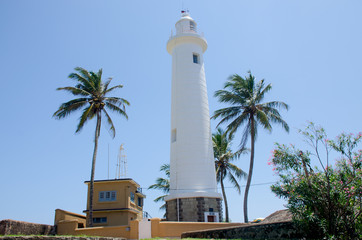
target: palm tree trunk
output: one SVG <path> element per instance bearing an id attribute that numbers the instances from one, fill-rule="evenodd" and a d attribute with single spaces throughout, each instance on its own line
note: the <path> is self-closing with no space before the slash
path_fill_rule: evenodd
<path id="1" fill-rule="evenodd" d="M 94 179 L 95 169 L 97 152 L 98 148 L 98 140 L 100 132 L 101 122 L 101 115 L 99 111 L 97 114 L 97 123 L 95 132 L 94 147 L 93 157 L 92 161 L 91 176 L 90 182 L 89 199 L 89 212 L 88 225 L 89 227 L 93 227 L 93 207 Z"/>
<path id="2" fill-rule="evenodd" d="M 252 115 L 250 120 L 251 124 L 251 148 L 250 163 L 248 177 L 246 186 L 245 190 L 244 199 L 244 209 L 243 207 L 244 213 L 244 222 L 247 223 L 248 221 L 248 214 L 247 210 L 248 210 L 247 206 L 248 196 L 250 185 L 252 177 L 253 168 L 254 160 L 254 153 L 255 135 L 255 123 L 254 118 Z"/>
<path id="3" fill-rule="evenodd" d="M 223 177 L 225 176 L 221 176 L 220 181 L 222 191 L 225 207 L 225 222 L 229 222 L 229 216 L 228 207 L 227 200 L 226 196 L 223 182 Z"/>

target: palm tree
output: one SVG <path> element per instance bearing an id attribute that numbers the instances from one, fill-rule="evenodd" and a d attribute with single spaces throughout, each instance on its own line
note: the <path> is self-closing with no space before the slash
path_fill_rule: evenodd
<path id="1" fill-rule="evenodd" d="M 97 151 L 98 147 L 98 140 L 100 135 L 101 123 L 101 118 L 103 114 L 109 127 L 109 131 L 113 138 L 115 137 L 115 127 L 107 111 L 110 110 L 128 119 L 125 109 L 125 106 L 130 104 L 127 100 L 117 97 L 108 97 L 107 95 L 115 89 L 124 87 L 121 85 L 117 85 L 109 88 L 112 79 L 110 78 L 106 81 L 102 83 L 102 68 L 96 73 L 90 72 L 80 67 L 75 68 L 76 73 L 70 73 L 69 78 L 76 81 L 75 87 L 67 87 L 57 88 L 57 90 L 64 90 L 79 98 L 77 98 L 61 104 L 59 108 L 53 115 L 56 119 L 63 119 L 75 111 L 82 110 L 82 112 L 76 131 L 76 133 L 80 132 L 87 121 L 96 117 L 96 125 L 94 141 L 94 149 L 92 161 L 90 184 L 89 207 L 89 213 L 88 224 L 91 228 L 93 225 L 93 203 L 94 181 L 94 177 Z"/>
<path id="2" fill-rule="evenodd" d="M 225 206 L 225 221 L 229 223 L 229 214 L 227 200 L 225 190 L 224 181 L 227 176 L 229 180 L 237 190 L 240 195 L 240 186 L 238 180 L 241 180 L 242 177 L 246 179 L 247 174 L 238 167 L 230 162 L 237 159 L 238 159 L 242 151 L 238 151 L 233 153 L 230 148 L 231 143 L 233 139 L 233 136 L 229 136 L 227 132 L 225 132 L 220 128 L 218 128 L 216 133 L 212 135 L 213 146 L 215 162 L 216 174 L 217 181 L 220 182 L 221 187 Z"/>
<path id="3" fill-rule="evenodd" d="M 272 129 L 272 123 L 280 124 L 289 133 L 289 126 L 280 116 L 278 109 L 284 109 L 288 110 L 288 106 L 286 103 L 278 101 L 274 101 L 262 103 L 263 100 L 266 93 L 270 91 L 272 88 L 271 84 L 264 86 L 264 79 L 255 84 L 255 78 L 249 70 L 249 75 L 244 78 L 236 74 L 230 76 L 224 86 L 224 90 L 219 90 L 215 92 L 215 97 L 218 97 L 219 102 L 230 104 L 232 106 L 220 109 L 214 112 L 213 119 L 222 118 L 217 126 L 223 123 L 229 122 L 226 129 L 229 134 L 232 135 L 242 126 L 244 126 L 241 141 L 240 149 L 244 148 L 249 136 L 251 139 L 251 145 L 250 164 L 247 182 L 245 190 L 244 201 L 244 221 L 248 223 L 247 204 L 248 195 L 252 176 L 254 162 L 255 142 L 257 135 L 257 129 L 259 125 L 270 132 Z"/>
<path id="4" fill-rule="evenodd" d="M 158 202 L 163 201 L 164 203 L 164 198 L 168 195 L 166 194 L 169 193 L 170 187 L 170 165 L 168 164 L 164 164 L 160 167 L 160 171 L 165 173 L 166 177 L 167 178 L 162 178 L 160 177 L 156 179 L 156 183 L 148 187 L 148 189 L 157 189 L 162 191 L 165 195 L 160 196 L 155 199 L 154 198 L 154 202 Z M 160 208 L 160 210 L 164 210 L 166 209 L 166 205 L 165 202 Z"/>

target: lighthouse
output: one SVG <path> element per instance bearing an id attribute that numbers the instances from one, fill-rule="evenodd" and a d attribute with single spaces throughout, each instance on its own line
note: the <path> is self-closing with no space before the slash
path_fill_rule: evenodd
<path id="1" fill-rule="evenodd" d="M 197 23 L 190 16 L 188 12 L 182 10 L 181 15 L 181 19 L 176 22 L 176 34 L 171 36 L 167 43 L 167 51 L 172 57 L 171 123 L 170 138 L 170 190 L 169 195 L 165 197 L 166 205 L 166 217 L 168 221 L 216 222 L 221 221 L 222 212 L 221 207 L 221 196 L 217 191 L 216 175 L 215 170 L 210 122 L 209 108 L 205 75 L 203 54 L 207 48 L 207 42 L 205 38 L 197 32 Z"/>

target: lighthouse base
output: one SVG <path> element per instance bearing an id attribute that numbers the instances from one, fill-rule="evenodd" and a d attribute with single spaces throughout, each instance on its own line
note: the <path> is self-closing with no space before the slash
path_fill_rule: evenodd
<path id="1" fill-rule="evenodd" d="M 222 222 L 222 215 L 221 198 L 197 197 L 193 197 L 191 198 L 182 198 L 174 199 L 166 201 L 166 220 L 169 221 L 196 222 Z"/>

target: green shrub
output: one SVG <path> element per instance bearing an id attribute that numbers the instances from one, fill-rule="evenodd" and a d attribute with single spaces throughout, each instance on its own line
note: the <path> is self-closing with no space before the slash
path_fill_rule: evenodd
<path id="1" fill-rule="evenodd" d="M 361 239 L 362 235 L 362 216 L 361 212 L 362 206 L 362 150 L 356 150 L 357 147 L 362 137 L 362 133 L 356 135 L 352 134 L 341 134 L 334 140 L 328 140 L 324 129 L 316 126 L 312 123 L 305 130 L 300 132 L 313 150 L 312 152 L 299 150 L 293 145 L 288 146 L 277 144 L 269 164 L 274 166 L 273 170 L 279 177 L 279 181 L 271 187 L 272 191 L 278 196 L 287 200 L 288 202 L 287 206 L 293 215 L 294 222 L 306 233 L 306 237 L 336 239 Z M 341 157 L 336 160 L 334 166 L 330 165 L 329 155 L 331 151 L 337 152 Z M 319 166 L 312 167 L 312 160 L 316 160 Z"/>

